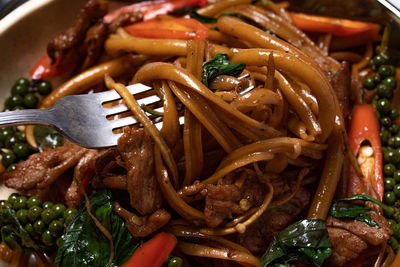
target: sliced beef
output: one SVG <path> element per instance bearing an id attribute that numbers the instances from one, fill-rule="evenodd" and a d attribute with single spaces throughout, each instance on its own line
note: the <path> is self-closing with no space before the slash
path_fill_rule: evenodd
<path id="1" fill-rule="evenodd" d="M 47 46 L 47 52 L 52 61 L 56 62 L 58 57 L 61 53 L 65 53 L 68 49 L 75 48 L 79 44 L 85 39 L 86 32 L 90 26 L 96 23 L 106 14 L 108 9 L 108 5 L 106 1 L 96 0 L 90 0 L 81 10 L 78 15 L 74 23 L 74 25 L 69 28 L 63 33 L 57 36 L 50 41 Z"/>
<path id="2" fill-rule="evenodd" d="M 368 247 L 367 243 L 362 239 L 356 235 L 353 234 L 346 230 L 332 227 L 328 227 L 328 231 L 332 247 L 332 254 L 329 260 L 331 266 L 342 266 L 350 260 L 357 258 L 362 251 Z"/>
<path id="3" fill-rule="evenodd" d="M 365 249 L 370 245 L 377 246 L 387 241 L 392 233 L 393 233 L 386 219 L 381 215 L 374 211 L 367 212 L 372 219 L 379 225 L 379 228 L 372 227 L 367 224 L 366 223 L 351 219 L 339 219 L 329 216 L 326 222 L 333 250 L 332 255 L 329 260 L 333 266 L 342 266 L 349 261 L 358 257 L 359 253 Z"/>
<path id="4" fill-rule="evenodd" d="M 119 152 L 127 170 L 127 188 L 130 195 L 130 200 L 131 206 L 135 208 L 142 215 L 150 214 L 159 209 L 162 203 L 161 193 L 154 174 L 153 140 L 143 129 L 135 129 L 126 127 L 122 136 L 118 140 L 117 150 Z"/>
<path id="5" fill-rule="evenodd" d="M 238 242 L 255 254 L 260 255 L 265 252 L 268 245 L 272 240 L 274 236 L 295 220 L 296 218 L 308 204 L 310 200 L 310 194 L 308 190 L 302 187 L 301 187 L 294 197 L 286 203 L 280 206 L 273 208 L 271 208 L 266 211 L 253 223 L 247 227 L 246 232 L 242 234 L 238 234 Z"/>
<path id="6" fill-rule="evenodd" d="M 345 61 L 343 61 L 341 65 L 341 69 L 339 71 L 333 78 L 331 83 L 334 90 L 338 99 L 343 115 L 344 119 L 346 120 L 349 118 L 350 114 L 350 98 L 349 94 L 350 90 L 350 70 L 349 63 Z"/>
<path id="7" fill-rule="evenodd" d="M 162 209 L 159 209 L 149 216 L 139 217 L 133 213 L 130 212 L 122 207 L 118 202 L 114 202 L 114 211 L 125 220 L 125 224 L 132 235 L 138 237 L 144 237 L 149 235 L 153 233 L 162 227 L 167 224 L 171 217 L 171 215 L 166 211 Z"/>
<path id="8" fill-rule="evenodd" d="M 239 188 L 235 185 L 225 185 L 221 184 L 217 185 L 208 184 L 206 188 L 207 192 L 205 203 L 205 207 L 204 211 L 206 224 L 210 227 L 216 227 L 219 225 L 227 218 L 231 219 L 233 213 L 241 213 L 240 207 L 238 203 L 241 198 L 241 192 Z"/>
<path id="9" fill-rule="evenodd" d="M 53 149 L 45 148 L 43 152 L 34 154 L 31 155 L 27 160 L 19 162 L 16 166 L 16 170 L 10 173 L 4 173 L 4 181 L 6 186 L 20 190 L 24 190 L 36 188 L 43 188 L 48 186 L 54 182 L 57 178 L 75 165 L 88 150 L 88 149 L 78 146 L 67 141 L 63 145 Z"/>
<path id="10" fill-rule="evenodd" d="M 100 56 L 103 50 L 103 45 L 108 35 L 108 25 L 101 20 L 90 28 L 87 32 L 83 45 L 85 51 L 85 55 L 86 55 L 81 67 L 81 71 L 87 69 L 95 64 L 97 60 Z"/>
<path id="11" fill-rule="evenodd" d="M 79 161 L 77 165 L 74 170 L 74 176 L 71 185 L 68 189 L 65 195 L 65 199 L 67 206 L 75 208 L 79 207 L 79 206 L 83 199 L 82 193 L 79 193 L 79 187 L 77 183 L 78 180 L 81 184 L 87 174 L 91 176 L 94 175 L 94 168 L 95 160 L 102 152 L 92 149 L 87 151 Z"/>
<path id="12" fill-rule="evenodd" d="M 142 20 L 143 18 L 143 14 L 140 12 L 132 12 L 130 13 L 123 13 L 121 14 L 117 17 L 108 25 L 109 27 L 109 31 L 112 33 L 116 31 L 118 29 L 117 28 L 121 27 L 138 22 Z"/>

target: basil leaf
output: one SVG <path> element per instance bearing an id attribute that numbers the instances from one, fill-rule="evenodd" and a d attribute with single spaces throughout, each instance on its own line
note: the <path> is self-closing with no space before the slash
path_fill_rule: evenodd
<path id="1" fill-rule="evenodd" d="M 350 202 L 357 201 L 362 201 L 366 202 L 369 201 L 374 203 L 381 207 L 384 211 L 390 213 L 393 208 L 382 203 L 378 200 L 372 197 L 367 195 L 358 194 L 350 197 L 336 200 L 333 201 L 330 211 L 331 216 L 338 218 L 348 218 L 357 220 L 366 223 L 371 226 L 377 228 L 381 228 L 366 212 L 372 210 L 364 205 L 366 204 L 353 204 Z M 339 203 L 343 203 L 343 205 L 338 205 Z"/>
<path id="2" fill-rule="evenodd" d="M 39 151 L 43 151 L 44 146 L 45 147 L 54 148 L 63 144 L 63 136 L 55 130 L 52 128 L 44 126 L 38 125 L 34 127 L 34 137 L 37 143 Z"/>
<path id="3" fill-rule="evenodd" d="M 202 82 L 207 86 L 208 86 L 208 82 L 213 79 L 220 75 L 224 75 L 223 74 L 232 76 L 237 77 L 240 75 L 245 67 L 245 64 L 243 63 L 234 64 L 229 61 L 228 58 L 227 54 L 226 54 L 220 53 L 222 54 L 216 54 L 214 58 L 203 65 L 202 78 Z"/>
<path id="4" fill-rule="evenodd" d="M 66 266 L 70 267 L 81 266 L 100 266 L 108 267 L 108 261 L 110 256 L 109 241 L 104 235 L 96 226 L 86 210 L 83 204 L 78 214 L 68 227 L 60 244 L 58 252 L 55 261 L 58 266 Z M 112 193 L 108 190 L 103 190 L 94 194 L 90 199 L 90 205 L 92 213 L 107 230 L 111 233 L 114 244 L 114 258 L 111 266 L 120 266 L 126 261 L 141 242 L 140 240 L 132 236 L 127 229 L 123 220 L 113 212 Z"/>
<path id="5" fill-rule="evenodd" d="M 191 10 L 189 13 L 190 17 L 195 19 L 202 23 L 216 23 L 217 21 L 217 19 L 212 17 L 209 17 L 198 14 L 195 10 Z"/>
<path id="6" fill-rule="evenodd" d="M 328 233 L 324 221 L 319 219 L 314 219 L 310 220 L 302 220 L 294 223 L 283 230 L 275 237 L 262 257 L 260 267 L 294 266 L 295 261 L 309 266 L 321 266 L 326 258 L 330 256 L 332 251 Z"/>

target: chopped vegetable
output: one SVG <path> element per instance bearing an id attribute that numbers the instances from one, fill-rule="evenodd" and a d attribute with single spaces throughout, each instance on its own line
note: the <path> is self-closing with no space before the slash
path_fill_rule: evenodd
<path id="1" fill-rule="evenodd" d="M 356 200 L 365 202 L 369 201 L 374 203 L 381 207 L 386 214 L 393 214 L 394 210 L 393 208 L 384 204 L 378 200 L 370 196 L 366 195 L 359 194 L 350 197 L 336 200 L 333 201 L 330 212 L 331 215 L 336 218 L 351 218 L 360 221 L 364 222 L 373 227 L 379 228 L 379 225 L 373 220 L 370 217 L 366 212 L 372 210 L 361 203 L 351 204 L 347 202 L 352 202 Z M 347 203 L 342 206 L 338 203 Z"/>
<path id="2" fill-rule="evenodd" d="M 384 188 L 383 184 L 382 163 L 382 155 L 381 144 L 379 134 L 379 129 L 380 129 L 375 110 L 371 105 L 363 104 L 354 106 L 348 134 L 350 148 L 354 154 L 359 156 L 360 148 L 362 143 L 368 141 L 373 151 L 373 166 L 371 166 L 372 174 L 364 174 L 364 178 L 359 178 L 352 167 L 349 168 L 349 172 L 348 195 L 363 194 L 367 194 L 377 198 L 378 200 L 382 201 Z"/>
<path id="3" fill-rule="evenodd" d="M 359 34 L 365 34 L 370 36 L 370 40 L 375 40 L 379 34 L 380 29 L 380 25 L 378 24 L 366 22 L 350 20 L 338 18 L 304 14 L 298 13 L 290 13 L 294 23 L 297 27 L 303 30 L 314 32 L 318 32 L 331 33 L 336 36 L 349 36 Z"/>
<path id="4" fill-rule="evenodd" d="M 227 54 L 216 54 L 214 58 L 203 65 L 202 80 L 203 84 L 208 86 L 208 82 L 220 75 L 228 75 L 232 76 L 237 77 L 241 74 L 246 65 L 244 63 L 240 63 L 234 64 L 229 61 Z"/>
<path id="5" fill-rule="evenodd" d="M 144 20 L 148 20 L 153 19 L 158 15 L 166 14 L 170 12 L 184 7 L 191 6 L 202 6 L 207 4 L 207 0 L 163 0 L 159 1 L 146 1 L 132 4 L 113 11 L 109 13 L 104 17 L 104 22 L 109 23 L 117 17 L 122 14 L 126 13 L 137 12 L 139 11 L 143 13 Z"/>
<path id="6" fill-rule="evenodd" d="M 161 232 L 151 239 L 140 246 L 136 250 L 126 263 L 122 267 L 134 267 L 138 266 L 145 267 L 154 267 L 161 266 L 165 261 L 177 243 L 177 240 L 175 236 L 169 233 Z"/>
<path id="7" fill-rule="evenodd" d="M 328 233 L 324 221 L 319 219 L 313 219 L 311 220 L 301 220 L 289 226 L 282 231 L 273 239 L 264 255 L 262 257 L 260 266 L 264 267 L 273 266 L 295 266 L 294 263 L 301 263 L 307 266 L 321 266 L 326 258 L 330 256 L 332 251 Z"/>
<path id="8" fill-rule="evenodd" d="M 110 252 L 109 241 L 99 229 L 98 229 L 84 206 L 82 206 L 78 214 L 68 227 L 64 236 L 60 243 L 58 252 L 56 258 L 56 264 L 59 266 L 66 266 L 70 267 L 79 266 L 101 266 L 108 267 L 108 261 L 110 257 Z M 90 199 L 90 208 L 93 214 L 100 222 L 112 235 L 114 246 L 114 254 L 112 266 L 121 266 L 132 254 L 135 249 L 140 245 L 141 241 L 132 236 L 127 229 L 123 220 L 113 212 L 112 193 L 108 190 L 103 190 L 95 193 Z"/>
<path id="9" fill-rule="evenodd" d="M 137 23 L 124 27 L 124 29 L 130 34 L 137 37 L 151 38 L 172 39 L 184 39 L 182 40 L 193 39 L 199 41 L 204 39 L 208 37 L 208 28 L 198 21 L 194 19 L 182 18 L 159 18 L 151 20 Z"/>

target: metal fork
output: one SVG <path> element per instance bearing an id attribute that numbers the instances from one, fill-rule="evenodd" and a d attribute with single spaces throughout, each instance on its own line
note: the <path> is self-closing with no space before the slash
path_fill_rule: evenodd
<path id="1" fill-rule="evenodd" d="M 51 126 L 64 135 L 73 142 L 88 148 L 103 148 L 116 146 L 118 139 L 123 133 L 114 133 L 113 131 L 122 127 L 137 124 L 139 123 L 133 116 L 129 116 L 112 120 L 106 118 L 123 113 L 130 109 L 124 104 L 121 104 L 110 107 L 103 107 L 103 104 L 121 99 L 121 96 L 114 90 L 110 90 L 104 92 L 88 94 L 66 96 L 57 101 L 54 106 L 48 109 L 32 109 L 0 112 L 0 127 L 33 124 Z M 148 92 L 154 89 L 139 83 L 127 86 L 129 92 L 136 96 Z M 155 94 L 137 100 L 140 105 L 150 105 L 161 104 L 161 99 Z M 244 94 L 253 88 L 249 87 L 239 93 Z M 184 117 L 180 115 L 179 120 L 181 126 L 184 122 Z M 155 124 L 157 128 L 161 129 L 162 125 L 162 121 Z M 154 111 L 163 112 L 163 107 L 154 109 Z M 248 75 L 244 75 L 238 79 L 247 78 Z M 147 116 L 152 116 L 148 112 Z"/>

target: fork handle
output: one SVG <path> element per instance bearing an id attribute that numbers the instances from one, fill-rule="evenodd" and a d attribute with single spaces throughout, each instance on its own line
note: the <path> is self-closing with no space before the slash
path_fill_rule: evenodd
<path id="1" fill-rule="evenodd" d="M 25 110 L 20 110 L 12 111 L 0 112 L 0 126 L 13 126 L 30 124 L 51 125 L 55 126 L 56 122 L 55 118 L 54 118 L 49 110 L 45 109 L 29 109 Z"/>

